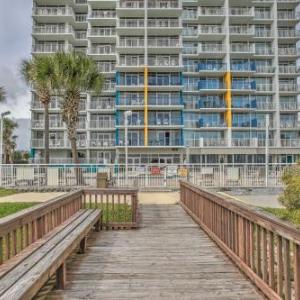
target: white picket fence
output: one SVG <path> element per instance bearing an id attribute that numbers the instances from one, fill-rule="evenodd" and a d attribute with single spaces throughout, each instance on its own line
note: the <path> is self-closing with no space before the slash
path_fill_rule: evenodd
<path id="1" fill-rule="evenodd" d="M 239 187 L 243 188 L 266 187 L 282 187 L 281 177 L 284 169 L 291 165 L 277 164 L 270 164 L 268 167 L 268 176 L 266 176 L 266 166 L 262 164 L 217 164 L 153 165 L 129 165 L 127 176 L 125 170 L 125 165 L 112 165 L 82 164 L 78 165 L 66 164 L 54 164 L 50 165 L 36 164 L 29 164 L 27 165 L 0 165 L 0 186 L 7 188 L 41 189 L 50 188 L 68 189 L 83 186 L 97 187 L 97 174 L 101 172 L 108 173 L 110 186 L 117 187 L 136 187 L 142 189 L 152 188 L 169 189 L 179 189 L 179 180 L 187 180 L 202 187 L 209 188 L 226 188 Z"/>

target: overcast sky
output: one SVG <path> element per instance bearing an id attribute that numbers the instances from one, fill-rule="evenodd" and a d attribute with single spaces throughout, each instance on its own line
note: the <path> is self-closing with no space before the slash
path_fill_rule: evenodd
<path id="1" fill-rule="evenodd" d="M 19 73 L 20 62 L 25 59 L 30 57 L 31 45 L 31 22 L 32 0 L 0 0 L 0 86 L 4 86 L 7 92 L 7 99 L 5 104 L 0 103 L 0 112 L 8 109 L 12 112 L 12 116 L 16 118 L 30 117 L 30 94 L 28 89 L 22 80 Z"/>

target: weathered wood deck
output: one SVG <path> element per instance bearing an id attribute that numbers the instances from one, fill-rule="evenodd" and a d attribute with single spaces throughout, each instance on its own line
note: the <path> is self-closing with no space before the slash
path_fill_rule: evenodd
<path id="1" fill-rule="evenodd" d="M 240 272 L 183 210 L 179 205 L 141 205 L 141 229 L 135 230 L 105 231 L 93 234 L 89 240 L 89 246 L 85 255 L 77 255 L 68 266 L 68 281 L 65 291 L 52 291 L 47 299 L 164 299 L 172 300 L 213 299 L 241 299 L 245 300 L 254 299 L 263 299 L 250 282 Z"/>

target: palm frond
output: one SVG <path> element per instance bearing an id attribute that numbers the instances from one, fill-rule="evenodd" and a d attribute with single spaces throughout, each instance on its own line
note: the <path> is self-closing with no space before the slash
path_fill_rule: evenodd
<path id="1" fill-rule="evenodd" d="M 6 93 L 4 87 L 1 87 L 0 85 L 0 102 L 4 101 L 6 97 Z"/>

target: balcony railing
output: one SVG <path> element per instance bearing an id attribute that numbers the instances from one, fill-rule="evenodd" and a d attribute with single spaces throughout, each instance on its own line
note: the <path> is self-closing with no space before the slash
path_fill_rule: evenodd
<path id="1" fill-rule="evenodd" d="M 166 1 L 154 0 L 149 0 L 148 4 L 148 8 L 153 9 L 151 8 L 162 9 L 174 9 L 180 8 L 179 3 L 179 1 L 170 0 Z"/>
<path id="2" fill-rule="evenodd" d="M 198 87 L 200 90 L 205 89 L 209 90 L 212 89 L 218 90 L 219 89 L 223 89 L 225 88 L 224 83 L 220 81 L 220 82 L 205 81 L 201 81 L 198 83 Z"/>
<path id="3" fill-rule="evenodd" d="M 231 52 L 236 53 L 254 53 L 255 51 L 255 49 L 254 44 L 248 45 L 250 44 L 232 43 L 230 49 L 231 47 Z"/>
<path id="4" fill-rule="evenodd" d="M 179 138 L 170 138 L 158 139 L 150 137 L 149 140 L 149 146 L 164 146 L 162 147 L 169 146 L 181 146 L 182 144 Z"/>
<path id="5" fill-rule="evenodd" d="M 33 10 L 33 15 L 40 16 L 74 16 L 74 13 L 72 8 L 68 7 L 35 7 Z"/>
<path id="6" fill-rule="evenodd" d="M 144 8 L 144 1 L 127 0 L 122 0 L 118 3 L 119 7 L 119 8 L 123 8 L 130 9 L 130 8 L 135 9 L 140 8 Z"/>
<path id="7" fill-rule="evenodd" d="M 175 39 L 165 38 L 164 39 L 158 38 L 149 38 L 148 41 L 148 47 L 153 47 L 157 48 L 164 47 L 179 47 L 181 44 L 179 39 Z"/>
<path id="8" fill-rule="evenodd" d="M 155 19 L 149 19 L 148 22 L 148 29 L 149 27 L 158 28 L 173 28 L 180 27 L 181 25 L 178 20 L 168 19 L 161 20 Z"/>
<path id="9" fill-rule="evenodd" d="M 200 25 L 199 28 L 199 34 L 221 34 L 225 32 L 224 27 L 220 25 Z"/>
<path id="10" fill-rule="evenodd" d="M 278 37 L 283 38 L 291 38 L 295 37 L 299 35 L 297 31 L 293 29 L 278 29 Z"/>
<path id="11" fill-rule="evenodd" d="M 233 81 L 231 86 L 233 90 L 254 90 L 256 89 L 256 85 L 255 81 Z"/>
<path id="12" fill-rule="evenodd" d="M 109 129 L 114 129 L 115 127 L 115 120 L 111 119 L 112 120 L 91 120 L 89 126 L 90 124 L 90 128 L 95 129 L 104 129 L 102 128 Z"/>
<path id="13" fill-rule="evenodd" d="M 274 54 L 274 50 L 271 48 L 267 48 L 255 47 L 255 54 L 258 55 L 272 55 Z"/>
<path id="14" fill-rule="evenodd" d="M 92 18 L 115 18 L 116 16 L 116 11 L 110 10 L 104 11 L 106 10 L 93 10 L 90 15 L 89 17 Z"/>
<path id="15" fill-rule="evenodd" d="M 144 20 L 142 19 L 120 19 L 119 22 L 118 27 L 131 28 L 143 28 L 144 26 Z"/>
<path id="16" fill-rule="evenodd" d="M 198 49 L 199 53 L 223 53 L 225 50 L 225 48 L 223 44 L 200 44 Z"/>
<path id="17" fill-rule="evenodd" d="M 201 147 L 199 148 L 206 147 L 226 147 L 227 143 L 227 142 L 225 139 L 215 138 L 210 139 L 204 138 L 195 139 L 197 138 L 193 139 L 189 139 L 185 141 L 185 144 L 190 147 Z"/>
<path id="18" fill-rule="evenodd" d="M 256 90 L 260 92 L 264 92 L 264 91 L 266 92 L 271 91 L 272 93 L 273 89 L 273 84 L 265 83 L 256 83 Z"/>
<path id="19" fill-rule="evenodd" d="M 89 143 L 89 146 L 92 147 L 99 148 L 103 148 L 114 147 L 115 145 L 115 140 L 113 139 L 106 140 L 102 139 L 91 139 Z"/>
<path id="20" fill-rule="evenodd" d="M 234 25 L 230 26 L 230 34 L 235 35 L 254 35 L 255 31 L 253 26 L 245 26 Z"/>
<path id="21" fill-rule="evenodd" d="M 256 65 L 256 69 L 257 73 L 274 73 L 275 71 L 275 67 L 266 65 Z"/>
<path id="22" fill-rule="evenodd" d="M 279 65 L 279 73 L 286 74 L 296 74 L 297 72 L 297 67 L 293 65 Z"/>
<path id="23" fill-rule="evenodd" d="M 132 46 L 132 48 L 137 47 L 144 47 L 144 39 L 140 38 L 141 39 L 120 39 L 119 42 L 118 47 L 127 47 L 131 48 Z"/>
<path id="24" fill-rule="evenodd" d="M 281 119 L 280 124 L 280 128 L 287 129 L 293 129 L 298 127 L 296 122 L 294 121 L 282 121 Z"/>
<path id="25" fill-rule="evenodd" d="M 262 20 L 270 20 L 272 17 L 271 13 L 268 11 L 255 11 L 255 19 Z"/>
<path id="26" fill-rule="evenodd" d="M 295 92 L 299 91 L 299 88 L 297 84 L 295 83 L 279 83 L 279 91 L 282 92 Z"/>
<path id="27" fill-rule="evenodd" d="M 72 45 L 58 44 L 37 44 L 32 46 L 32 52 L 39 53 L 48 53 L 63 52 L 67 52 L 72 51 Z"/>
<path id="28" fill-rule="evenodd" d="M 113 46 L 107 45 L 103 45 L 105 46 L 92 46 L 89 51 L 89 54 L 114 54 L 115 52 L 115 47 Z"/>
<path id="29" fill-rule="evenodd" d="M 155 119 L 150 117 L 149 124 L 149 126 L 180 126 L 182 124 L 181 119 L 182 118 L 167 118 L 161 119 L 163 118 L 158 118 L 156 117 Z"/>
<path id="30" fill-rule="evenodd" d="M 257 110 L 271 110 L 275 108 L 275 107 L 274 103 L 270 102 L 265 102 L 257 101 Z"/>
<path id="31" fill-rule="evenodd" d="M 90 105 L 90 109 L 101 110 L 110 110 L 114 109 L 115 104 L 114 101 L 113 101 L 91 100 Z"/>
<path id="32" fill-rule="evenodd" d="M 300 139 L 281 139 L 281 145 L 282 147 L 293 148 L 300 148 Z"/>
<path id="33" fill-rule="evenodd" d="M 225 11 L 224 8 L 220 7 L 199 7 L 198 11 L 198 15 L 201 16 L 223 16 L 225 15 Z"/>
<path id="34" fill-rule="evenodd" d="M 74 32 L 72 26 L 68 26 L 50 25 L 46 25 L 42 26 L 34 26 L 33 29 L 33 33 L 36 34 L 73 34 Z"/>
<path id="35" fill-rule="evenodd" d="M 298 110 L 299 108 L 297 102 L 281 102 L 280 105 L 280 110 L 286 111 L 287 110 Z"/>
<path id="36" fill-rule="evenodd" d="M 240 7 L 231 7 L 229 13 L 230 11 L 230 16 L 254 16 L 254 9 L 250 8 Z"/>
<path id="37" fill-rule="evenodd" d="M 278 49 L 278 54 L 283 56 L 287 55 L 291 55 L 293 56 L 297 54 L 297 49 L 295 48 L 288 47 L 284 48 L 280 47 Z"/>
<path id="38" fill-rule="evenodd" d="M 296 19 L 296 15 L 295 12 L 291 11 L 278 11 L 277 15 L 278 17 L 278 19 L 283 20 L 291 20 Z M 290 2 L 292 1 L 288 1 L 286 2 Z"/>
<path id="39" fill-rule="evenodd" d="M 170 57 L 168 58 L 170 59 L 157 57 L 153 58 L 149 57 L 148 62 L 149 66 L 155 66 L 168 67 L 166 66 L 178 67 L 179 65 L 179 58 L 174 58 Z"/>
<path id="40" fill-rule="evenodd" d="M 129 56 L 125 56 L 127 57 L 120 57 L 119 62 L 119 66 L 143 66 L 144 64 L 144 57 L 142 56 L 140 56 L 132 58 Z"/>
<path id="41" fill-rule="evenodd" d="M 113 36 L 117 33 L 116 32 L 114 28 L 92 28 L 88 30 L 89 37 L 90 36 Z"/>

